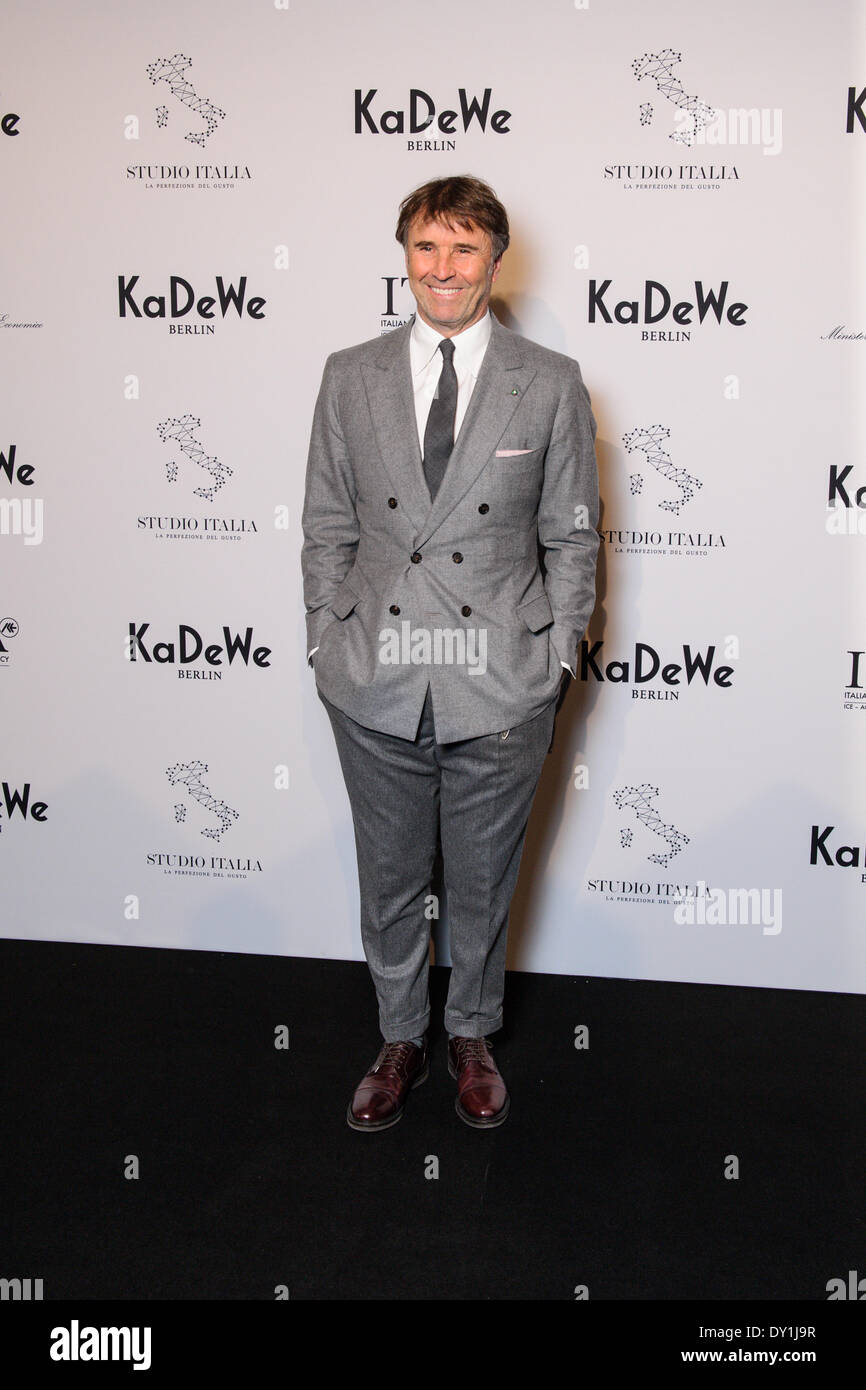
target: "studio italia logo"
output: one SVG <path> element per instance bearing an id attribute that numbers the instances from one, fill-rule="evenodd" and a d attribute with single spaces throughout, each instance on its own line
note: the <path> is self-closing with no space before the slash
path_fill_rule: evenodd
<path id="1" fill-rule="evenodd" d="M 628 474 L 628 499 L 622 504 L 624 516 L 613 518 L 620 523 L 599 529 L 600 538 L 610 553 L 625 556 L 670 556 L 692 558 L 724 553 L 727 547 L 726 536 L 708 522 L 703 480 L 692 470 L 691 459 L 682 462 L 683 446 L 671 447 L 671 429 L 659 422 L 649 425 L 639 425 L 625 432 L 622 437 Z"/>
<path id="2" fill-rule="evenodd" d="M 238 276 L 237 285 L 219 275 L 215 277 L 214 292 L 199 295 L 191 282 L 179 275 L 169 276 L 167 285 L 157 292 L 143 295 L 139 285 L 139 275 L 117 275 L 118 311 L 120 318 L 168 320 L 169 334 L 213 335 L 215 331 L 214 319 L 229 319 L 261 321 L 265 318 L 266 299 L 262 296 L 247 296 L 247 275 Z M 198 322 L 181 322 L 190 316 Z"/>
<path id="3" fill-rule="evenodd" d="M 146 856 L 146 865 L 172 877 L 243 879 L 262 872 L 262 861 L 258 856 L 227 849 L 222 842 L 235 830 L 241 813 L 218 793 L 208 762 L 194 758 L 172 764 L 163 770 L 171 791 L 173 820 L 176 827 L 182 827 L 194 839 L 182 847 L 151 851 Z M 221 846 L 218 853 L 213 848 L 214 844 Z M 201 846 L 202 838 L 208 843 Z"/>
<path id="4" fill-rule="evenodd" d="M 616 836 L 618 848 L 610 854 L 610 862 L 605 871 L 586 880 L 587 893 L 610 902 L 669 905 L 678 903 L 698 893 L 698 885 L 676 878 L 676 870 L 669 876 L 670 867 L 690 843 L 690 837 L 664 808 L 665 798 L 659 785 L 643 782 L 619 785 L 610 794 L 610 800 L 616 812 L 616 821 L 610 829 Z"/>
<path id="5" fill-rule="evenodd" d="M 740 167 L 725 151 L 736 146 L 740 163 L 747 162 L 746 148 L 758 149 L 763 156 L 778 156 L 782 150 L 782 108 L 725 108 L 712 105 L 695 85 L 690 64 L 681 51 L 668 47 L 636 54 L 630 65 L 632 83 L 641 86 L 641 97 L 634 110 L 632 130 L 639 133 L 639 146 L 624 157 L 610 160 L 603 168 L 603 178 L 627 191 L 642 190 L 685 192 L 715 190 L 740 183 Z"/>
<path id="6" fill-rule="evenodd" d="M 474 134 L 510 135 L 511 111 L 496 106 L 492 88 L 485 88 L 481 97 L 460 86 L 456 92 L 456 102 L 445 104 L 421 89 L 411 88 L 403 105 L 387 108 L 377 88 L 356 88 L 354 94 L 354 134 L 359 135 L 410 135 L 405 147 L 413 152 L 453 150 L 457 148 L 456 134 Z"/>
<path id="7" fill-rule="evenodd" d="M 193 60 L 188 54 L 179 53 L 154 59 L 145 65 L 146 75 L 160 101 L 155 105 L 153 117 L 127 116 L 124 121 L 124 139 L 138 143 L 143 133 L 148 138 L 147 155 L 141 162 L 128 162 L 125 171 L 126 180 L 148 189 L 172 188 L 227 189 L 251 181 L 250 166 L 234 154 L 231 160 L 214 156 L 209 157 L 206 152 L 223 126 L 227 113 L 223 106 L 201 91 L 201 78 L 195 76 Z"/>
<path id="8" fill-rule="evenodd" d="M 254 517 L 239 515 L 216 515 L 203 508 L 189 511 L 193 499 L 199 499 L 210 508 L 218 501 L 224 501 L 223 492 L 230 480 L 236 478 L 236 469 L 214 453 L 209 453 L 205 443 L 211 431 L 203 430 L 201 417 L 189 413 L 162 419 L 156 423 L 156 434 L 162 447 L 162 474 L 176 507 L 136 516 L 136 529 L 139 534 L 163 541 L 240 541 L 260 534 L 259 525 Z M 283 508 L 277 508 L 274 520 L 275 527 L 289 524 Z"/>

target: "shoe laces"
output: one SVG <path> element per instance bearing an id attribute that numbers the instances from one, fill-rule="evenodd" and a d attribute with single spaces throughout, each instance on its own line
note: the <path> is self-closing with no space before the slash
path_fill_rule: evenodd
<path id="1" fill-rule="evenodd" d="M 388 1068 L 405 1075 L 406 1066 L 414 1052 L 421 1052 L 414 1043 L 398 1041 L 399 1042 L 385 1043 L 381 1049 L 371 1070 L 375 1072 Z"/>
<path id="2" fill-rule="evenodd" d="M 455 1046 L 462 1063 L 475 1062 L 489 1065 L 489 1044 L 485 1038 L 465 1038 L 461 1037 L 455 1039 Z"/>

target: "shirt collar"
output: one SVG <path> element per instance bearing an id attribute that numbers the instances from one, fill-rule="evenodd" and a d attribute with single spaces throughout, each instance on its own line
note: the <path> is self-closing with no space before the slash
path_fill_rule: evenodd
<path id="1" fill-rule="evenodd" d="M 456 370 L 467 371 L 476 379 L 492 332 L 492 322 L 489 309 L 480 320 L 451 339 L 455 346 L 454 361 Z M 410 337 L 410 350 L 412 373 L 414 377 L 429 365 L 438 350 L 443 337 L 416 313 L 414 317 Z"/>

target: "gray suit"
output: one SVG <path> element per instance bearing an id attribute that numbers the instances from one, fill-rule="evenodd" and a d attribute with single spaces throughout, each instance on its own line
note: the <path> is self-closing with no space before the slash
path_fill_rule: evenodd
<path id="1" fill-rule="evenodd" d="M 512 333 L 493 319 L 491 339 L 441 487 L 432 504 L 422 469 L 409 364 L 409 326 L 328 357 L 313 423 L 304 507 L 302 560 L 309 650 L 314 646 L 317 686 L 330 702 L 364 726 L 407 739 L 415 735 L 429 682 L 440 743 L 487 734 L 531 719 L 556 696 L 564 661 L 571 667 L 594 605 L 598 507 L 594 419 L 577 362 Z M 386 629 L 403 638 L 404 626 L 455 633 L 474 629 L 475 649 L 485 633 L 486 671 L 474 671 L 466 664 L 385 664 L 382 659 Z M 539 541 L 544 549 L 545 575 L 539 565 Z"/>
<path id="2" fill-rule="evenodd" d="M 508 914 L 535 789 L 550 741 L 563 660 L 571 667 L 594 604 L 598 506 L 594 418 L 577 363 L 508 331 L 494 319 L 488 347 L 441 485 L 432 504 L 423 471 L 410 370 L 409 326 L 328 357 L 315 412 L 306 480 L 302 561 L 308 637 L 318 689 L 331 721 L 353 812 L 360 884 L 362 940 L 379 1001 L 380 1028 L 387 1042 L 423 1034 L 429 1022 L 427 979 L 430 881 L 438 842 L 442 846 L 453 967 L 444 1022 L 450 1033 L 481 1038 L 501 1027 Z"/>

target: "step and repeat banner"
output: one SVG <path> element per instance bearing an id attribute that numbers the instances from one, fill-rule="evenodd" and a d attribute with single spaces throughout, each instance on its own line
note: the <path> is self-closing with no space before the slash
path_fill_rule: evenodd
<path id="1" fill-rule="evenodd" d="M 306 661 L 300 523 L 311 415 L 326 355 L 404 324 L 413 307 L 394 230 L 399 201 L 414 185 L 446 173 L 472 173 L 493 184 L 513 223 L 493 308 L 507 327 L 579 360 L 597 419 L 602 512 L 597 604 L 537 796 L 512 918 L 510 965 L 532 971 L 848 991 L 866 990 L 866 583 L 866 289 L 863 278 L 866 57 L 864 6 L 847 1 L 733 0 L 724 6 L 633 0 L 441 0 L 435 9 L 405 0 L 154 0 L 140 4 L 6 0 L 0 50 L 0 275 L 0 864 L 3 936 L 361 960 L 353 829 L 331 731 Z M 447 959 L 447 911 L 430 913 L 439 959 Z"/>

